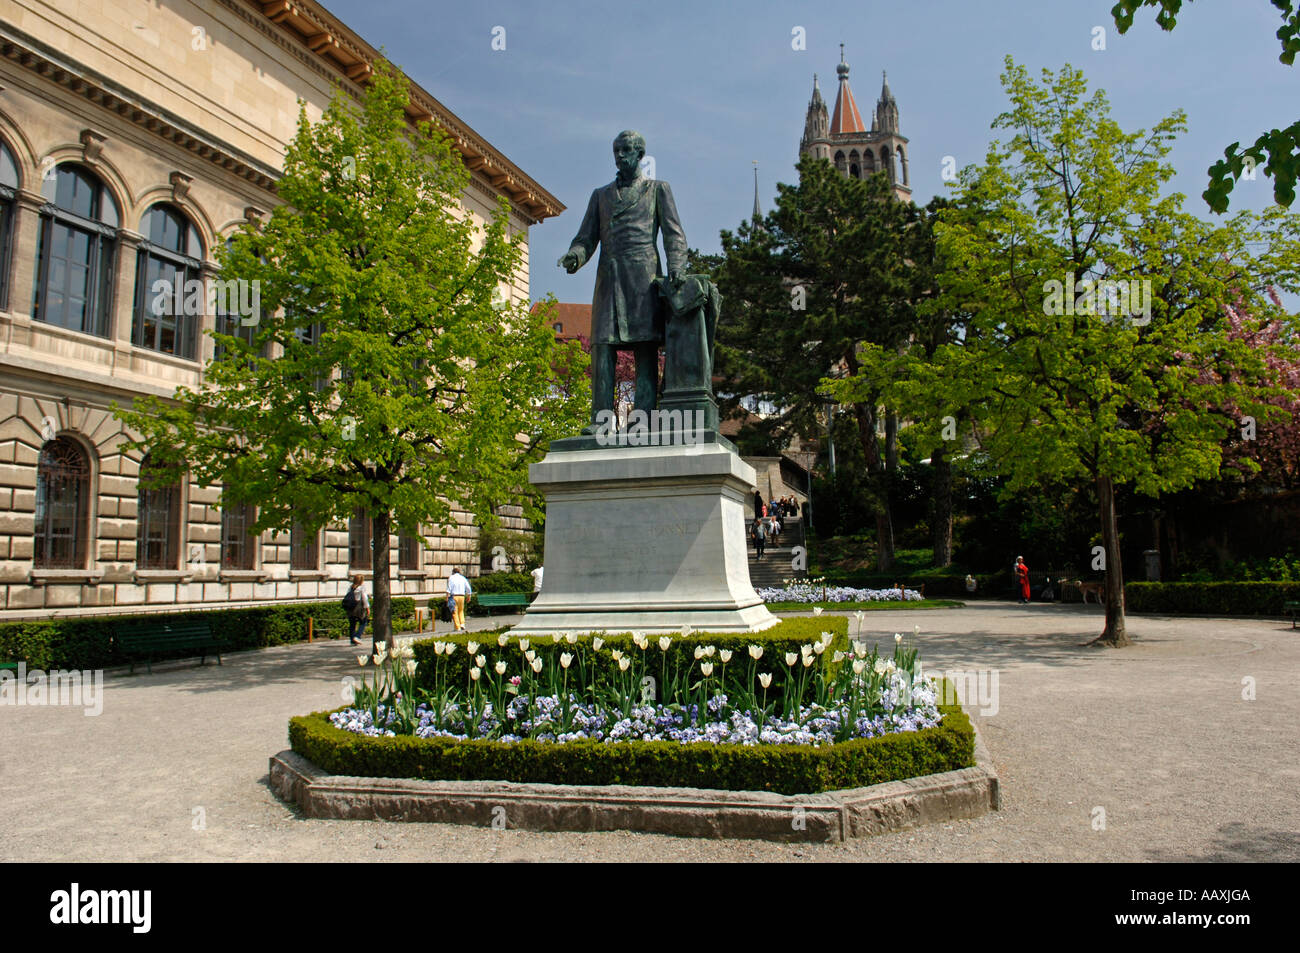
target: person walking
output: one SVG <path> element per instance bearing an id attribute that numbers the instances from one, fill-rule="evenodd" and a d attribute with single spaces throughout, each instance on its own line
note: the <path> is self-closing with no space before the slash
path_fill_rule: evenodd
<path id="1" fill-rule="evenodd" d="M 453 568 L 447 583 L 447 593 L 453 600 L 453 620 L 454 632 L 465 632 L 465 612 L 468 599 L 472 592 L 472 588 L 458 566 Z"/>
<path id="2" fill-rule="evenodd" d="M 1030 604 L 1032 596 L 1029 579 L 1029 570 L 1024 561 L 1023 556 L 1018 556 L 1014 568 L 1020 593 L 1020 604 Z"/>
<path id="3" fill-rule="evenodd" d="M 759 519 L 763 514 L 763 503 L 761 495 L 758 489 L 755 488 L 753 497 L 754 515 L 755 520 Z"/>
<path id="4" fill-rule="evenodd" d="M 349 637 L 351 645 L 359 645 L 360 637 L 364 632 L 369 616 L 369 609 L 368 598 L 363 583 L 363 577 L 360 573 L 352 577 L 350 589 L 343 601 L 349 622 Z"/>
<path id="5" fill-rule="evenodd" d="M 752 532 L 756 551 L 756 559 L 761 559 L 763 555 L 767 536 L 767 532 L 762 518 L 756 518 L 753 524 L 753 528 Z"/>

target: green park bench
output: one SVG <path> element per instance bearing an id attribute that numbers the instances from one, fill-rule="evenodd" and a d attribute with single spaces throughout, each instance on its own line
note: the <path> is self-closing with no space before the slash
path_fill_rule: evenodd
<path id="1" fill-rule="evenodd" d="M 9 670 L 16 671 L 19 663 L 18 662 L 4 661 L 0 661 L 0 670 Z"/>
<path id="2" fill-rule="evenodd" d="M 1300 615 L 1300 601 L 1288 601 L 1284 603 L 1284 613 L 1290 614 L 1292 622 L 1292 628 L 1295 629 L 1297 624 L 1297 615 Z"/>
<path id="3" fill-rule="evenodd" d="M 231 649 L 231 645 L 216 638 L 207 619 L 163 620 L 140 618 L 118 623 L 115 627 L 115 640 L 120 653 L 129 659 L 133 674 L 135 662 L 142 658 L 146 661 L 150 674 L 152 660 L 155 656 L 166 655 L 177 657 L 200 655 L 201 665 L 206 663 L 206 654 L 214 654 L 221 665 L 221 651 Z"/>
<path id="4" fill-rule="evenodd" d="M 477 601 L 479 606 L 488 609 L 499 607 L 511 607 L 528 606 L 531 593 L 492 593 L 490 594 L 476 594 Z"/>

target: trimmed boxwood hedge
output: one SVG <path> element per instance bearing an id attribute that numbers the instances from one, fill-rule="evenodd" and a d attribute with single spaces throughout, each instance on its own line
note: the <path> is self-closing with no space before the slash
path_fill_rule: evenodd
<path id="1" fill-rule="evenodd" d="M 974 731 L 961 706 L 940 706 L 944 721 L 932 728 L 820 747 L 796 745 L 724 745 L 634 741 L 611 743 L 585 741 L 560 744 L 530 741 L 508 742 L 435 738 L 363 736 L 334 727 L 324 712 L 291 718 L 289 725 L 291 749 L 327 772 L 346 776 L 408 778 L 428 780 L 499 780 L 530 783 L 660 786 L 802 794 L 859 787 L 974 766 Z"/>
<path id="2" fill-rule="evenodd" d="M 791 671 L 781 658 L 787 652 L 799 653 L 800 646 L 820 639 L 821 633 L 829 631 L 833 636 L 832 644 L 819 659 L 829 679 L 834 674 L 833 653 L 849 650 L 848 617 L 833 615 L 787 618 L 765 631 L 754 633 L 693 633 L 688 637 L 674 635 L 667 659 L 669 674 L 676 666 L 694 662 L 693 653 L 698 644 L 733 650 L 733 659 L 727 666 L 727 685 L 742 677 L 747 679 L 750 662 L 748 647 L 752 644 L 763 645 L 764 653 L 758 672 L 771 672 L 774 676 L 768 692 L 768 698 L 781 698 L 785 676 Z M 435 667 L 448 684 L 463 686 L 467 681 L 470 658 L 464 646 L 471 641 L 478 642 L 491 667 L 498 659 L 506 659 L 511 675 L 520 673 L 522 656 L 513 637 L 504 650 L 497 645 L 497 632 L 450 635 L 416 641 L 413 645 L 419 685 L 432 691 Z M 629 633 L 603 636 L 605 645 L 595 657 L 611 676 L 618 666 L 611 654 L 611 649 L 619 649 L 629 656 L 639 653 Z M 529 637 L 530 645 L 544 661 L 573 648 L 566 642 L 555 643 L 550 636 Z M 658 635 L 650 637 L 648 674 L 657 678 L 662 668 L 664 653 L 657 647 Z M 455 642 L 460 647 L 450 658 L 434 656 L 433 645 L 437 642 Z M 816 687 L 809 678 L 805 687 L 805 698 L 812 698 Z M 715 665 L 716 677 L 721 677 L 721 660 L 715 655 L 711 660 Z M 892 658 L 893 645 L 881 643 L 881 651 Z M 589 643 L 593 636 L 589 633 L 582 633 L 578 645 Z M 592 665 L 593 655 L 588 651 L 585 658 Z"/>
<path id="3" fill-rule="evenodd" d="M 1274 582 L 1207 582 L 1183 583 L 1133 582 L 1125 585 L 1125 603 L 1127 611 L 1174 614 L 1245 615 L 1284 615 L 1284 602 L 1300 600 L 1300 583 Z"/>
<path id="4" fill-rule="evenodd" d="M 0 661 L 25 661 L 29 668 L 49 669 L 54 668 L 97 669 L 125 663 L 112 638 L 116 624 L 124 618 L 139 619 L 147 616 L 139 613 L 131 615 L 84 616 L 0 623 Z M 149 619 L 176 621 L 203 618 L 210 622 L 214 634 L 241 650 L 304 641 L 308 617 L 313 617 L 315 628 L 335 638 L 348 632 L 348 623 L 339 599 L 310 603 L 276 604 L 243 608 L 191 610 L 183 612 L 147 613 Z M 413 624 L 415 601 L 407 596 L 392 599 L 392 616 L 395 629 L 406 628 Z"/>

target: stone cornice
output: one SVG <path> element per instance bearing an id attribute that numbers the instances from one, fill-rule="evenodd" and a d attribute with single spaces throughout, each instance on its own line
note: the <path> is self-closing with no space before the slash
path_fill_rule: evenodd
<path id="1" fill-rule="evenodd" d="M 90 102 L 117 115 L 270 193 L 274 193 L 274 184 L 280 173 L 256 159 L 214 139 L 197 127 L 96 72 L 68 60 L 64 55 L 8 24 L 1 24 L 0 29 L 0 56 L 85 98 Z"/>

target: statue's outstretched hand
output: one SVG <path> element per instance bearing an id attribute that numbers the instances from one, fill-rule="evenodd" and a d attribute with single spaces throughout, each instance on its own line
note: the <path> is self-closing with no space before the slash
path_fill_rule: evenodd
<path id="1" fill-rule="evenodd" d="M 560 258 L 557 264 L 565 269 L 567 273 L 572 274 L 576 272 L 581 266 L 581 262 L 576 252 L 569 252 Z"/>

